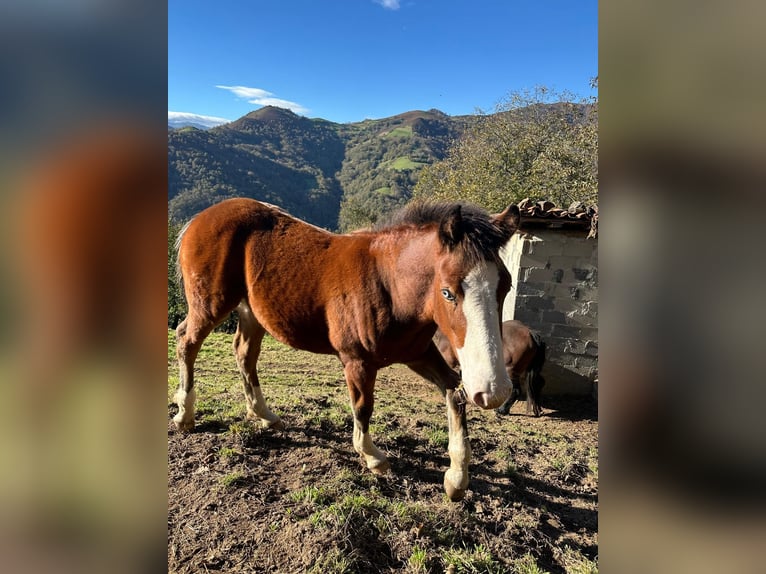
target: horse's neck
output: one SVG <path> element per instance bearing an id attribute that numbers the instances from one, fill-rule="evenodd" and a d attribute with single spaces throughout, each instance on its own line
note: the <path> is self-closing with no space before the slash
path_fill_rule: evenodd
<path id="1" fill-rule="evenodd" d="M 382 237 L 375 249 L 379 262 L 381 277 L 386 284 L 391 295 L 394 309 L 399 310 L 400 314 L 427 320 L 431 311 L 430 300 L 434 275 L 434 264 L 435 236 L 431 234 L 413 232 L 403 238 L 399 236 Z"/>

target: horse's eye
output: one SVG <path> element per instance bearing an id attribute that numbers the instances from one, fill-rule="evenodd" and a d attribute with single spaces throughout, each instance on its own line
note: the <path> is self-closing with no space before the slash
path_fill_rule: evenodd
<path id="1" fill-rule="evenodd" d="M 441 290 L 441 293 L 446 300 L 452 302 L 456 301 L 455 300 L 455 296 L 450 290 L 445 288 Z"/>

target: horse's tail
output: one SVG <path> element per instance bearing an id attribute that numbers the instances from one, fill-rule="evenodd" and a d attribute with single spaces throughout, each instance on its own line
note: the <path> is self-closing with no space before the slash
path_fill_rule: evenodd
<path id="1" fill-rule="evenodd" d="M 185 298 L 185 294 L 183 276 L 182 270 L 180 264 L 179 258 L 181 241 L 185 233 L 194 219 L 194 217 L 183 225 L 176 238 L 174 243 L 175 259 L 175 276 L 178 283 L 179 287 Z"/>
<path id="2" fill-rule="evenodd" d="M 532 331 L 531 336 L 536 347 L 536 351 L 534 356 L 527 371 L 527 397 L 528 405 L 533 411 L 536 417 L 540 415 L 541 409 L 540 401 L 541 397 L 541 391 L 545 383 L 544 377 L 543 379 L 541 372 L 546 360 L 546 344 L 542 339 L 538 332 Z"/>

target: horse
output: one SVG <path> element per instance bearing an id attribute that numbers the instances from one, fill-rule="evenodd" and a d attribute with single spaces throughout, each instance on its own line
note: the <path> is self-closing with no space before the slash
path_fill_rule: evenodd
<path id="1" fill-rule="evenodd" d="M 523 384 L 527 402 L 526 411 L 528 415 L 531 411 L 536 418 L 541 415 L 540 397 L 542 388 L 545 383 L 541 373 L 546 357 L 546 345 L 538 332 L 531 330 L 521 322 L 516 320 L 509 320 L 502 323 L 503 358 L 506 370 L 512 382 L 512 391 L 510 397 L 499 407 L 495 409 L 497 414 L 506 415 L 521 393 Z M 448 339 L 441 331 L 437 330 L 434 336 L 434 341 L 448 365 L 454 369 L 460 369 L 460 363 Z"/>
<path id="2" fill-rule="evenodd" d="M 217 203 L 198 214 L 182 230 L 178 242 L 178 268 L 188 306 L 188 314 L 177 328 L 177 356 L 180 370 L 179 387 L 174 399 L 179 409 L 173 420 L 180 431 L 194 430 L 194 363 L 204 338 L 236 308 L 239 319 L 234 338 L 234 349 L 244 388 L 248 418 L 266 428 L 284 429 L 281 419 L 268 408 L 261 391 L 256 365 L 265 333 L 293 348 L 338 356 L 343 368 L 354 419 L 352 443 L 369 470 L 380 475 L 391 469 L 388 461 L 369 436 L 369 422 L 373 411 L 375 378 L 379 369 L 400 362 L 438 387 L 447 403 L 450 465 L 444 476 L 444 488 L 451 500 L 462 500 L 467 487 L 470 452 L 464 409 L 467 400 L 483 409 L 497 408 L 511 393 L 511 383 L 502 363 L 500 324 L 502 303 L 510 287 L 510 276 L 497 253 L 519 226 L 519 208 L 513 204 L 495 216 L 471 204 L 425 202 L 413 203 L 376 228 L 351 234 L 335 234 L 297 219 L 276 206 L 241 197 Z M 432 340 L 437 325 L 451 341 L 463 366 L 463 382 L 445 362 Z"/>

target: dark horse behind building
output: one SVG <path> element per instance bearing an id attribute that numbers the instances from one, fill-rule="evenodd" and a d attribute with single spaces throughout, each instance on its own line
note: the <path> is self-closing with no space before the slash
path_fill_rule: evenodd
<path id="1" fill-rule="evenodd" d="M 521 394 L 522 388 L 527 400 L 527 413 L 531 412 L 536 416 L 541 415 L 541 391 L 545 383 L 541 373 L 546 357 L 546 345 L 539 333 L 531 330 L 521 322 L 516 320 L 509 320 L 502 323 L 503 355 L 505 366 L 513 387 L 510 397 L 495 411 L 499 414 L 508 414 L 511 407 Z M 438 329 L 433 339 L 447 362 L 452 368 L 459 369 L 460 365 L 458 358 L 448 340 Z"/>
<path id="2" fill-rule="evenodd" d="M 236 308 L 240 317 L 233 344 L 244 387 L 248 418 L 272 428 L 282 428 L 283 422 L 266 405 L 260 387 L 256 366 L 264 333 L 294 348 L 338 356 L 343 366 L 354 418 L 353 444 L 371 471 L 384 474 L 390 467 L 385 455 L 373 444 L 369 430 L 375 380 L 378 369 L 400 362 L 439 387 L 447 402 L 450 466 L 445 475 L 444 488 L 452 500 L 461 500 L 467 487 L 470 452 L 463 403 L 466 399 L 484 409 L 498 408 L 511 393 L 511 383 L 503 365 L 499 316 L 503 300 L 510 287 L 510 278 L 497 253 L 519 226 L 519 209 L 514 205 L 494 217 L 469 205 L 429 203 L 411 205 L 382 228 L 343 235 L 333 234 L 298 220 L 274 206 L 247 199 L 231 199 L 215 205 L 198 214 L 186 227 L 179 238 L 178 263 L 190 312 L 177 328 L 180 381 L 175 399 L 180 410 L 173 420 L 181 431 L 194 429 L 194 363 L 204 338 Z M 432 340 L 437 324 L 457 350 L 462 366 L 463 392 L 457 391 L 461 379 L 445 362 Z"/>

